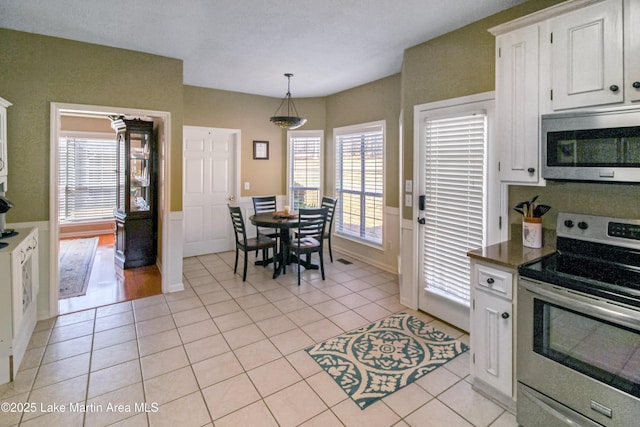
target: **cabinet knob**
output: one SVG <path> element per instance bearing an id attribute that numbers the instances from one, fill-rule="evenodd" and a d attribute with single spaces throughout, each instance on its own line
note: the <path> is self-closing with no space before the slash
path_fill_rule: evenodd
<path id="1" fill-rule="evenodd" d="M 527 169 L 527 171 L 529 174 L 533 174 L 535 172 L 535 168 L 531 167 Z"/>
<path id="2" fill-rule="evenodd" d="M 636 81 L 632 83 L 632 86 L 637 89 L 640 89 L 640 81 Z"/>
<path id="3" fill-rule="evenodd" d="M 619 86 L 617 85 L 612 85 L 608 88 L 611 90 L 609 91 L 616 92 L 619 90 Z"/>
<path id="4" fill-rule="evenodd" d="M 501 315 L 502 318 L 504 319 L 508 319 L 510 317 L 509 313 L 505 312 L 504 311 Z"/>
<path id="5" fill-rule="evenodd" d="M 493 278 L 488 278 L 487 281 L 488 284 L 493 284 L 495 282 Z"/>

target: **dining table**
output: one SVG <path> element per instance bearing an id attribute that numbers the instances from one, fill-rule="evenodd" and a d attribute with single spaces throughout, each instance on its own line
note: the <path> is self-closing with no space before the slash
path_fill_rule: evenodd
<path id="1" fill-rule="evenodd" d="M 276 278 L 285 271 L 285 266 L 293 263 L 297 263 L 297 259 L 295 255 L 289 253 L 288 248 L 291 241 L 291 230 L 299 227 L 298 214 L 294 210 L 287 213 L 283 212 L 267 212 L 255 214 L 249 217 L 250 222 L 254 225 L 259 227 L 270 228 L 279 230 L 279 247 L 278 252 L 273 258 L 273 262 L 276 262 L 273 278 Z M 319 269 L 318 265 L 311 263 L 310 257 L 300 264 L 306 269 L 314 270 Z M 256 263 L 262 263 L 259 259 Z"/>

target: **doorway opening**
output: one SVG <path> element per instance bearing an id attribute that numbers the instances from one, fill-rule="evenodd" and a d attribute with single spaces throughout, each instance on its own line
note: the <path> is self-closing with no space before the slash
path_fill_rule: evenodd
<path id="1" fill-rule="evenodd" d="M 168 259 L 163 241 L 170 233 L 168 229 L 170 221 L 166 217 L 169 211 L 169 183 L 163 178 L 168 176 L 170 145 L 170 114 L 166 112 L 109 107 L 52 103 L 51 111 L 50 236 L 50 273 L 49 310 L 51 316 L 87 309 L 157 294 L 167 290 L 166 274 L 172 263 L 160 261 Z M 104 209 L 99 208 L 99 199 L 106 207 L 114 190 L 111 186 L 110 154 L 107 150 L 99 155 L 105 159 L 87 159 L 94 169 L 101 169 L 100 176 L 93 179 L 101 188 L 93 188 L 93 194 L 88 195 L 82 192 L 92 185 L 92 181 L 76 183 L 68 172 L 73 166 L 66 161 L 81 152 L 77 150 L 67 150 L 66 144 L 70 136 L 75 137 L 74 144 L 81 140 L 107 142 L 111 139 L 115 148 L 116 136 L 110 125 L 109 115 L 141 118 L 153 122 L 158 142 L 158 249 L 156 265 L 124 270 L 114 266 L 114 221 Z M 87 277 L 84 295 L 60 299 L 60 242 L 84 238 L 95 236 L 98 240 Z M 90 212 L 82 206 L 93 201 L 96 207 L 95 212 Z M 76 161 L 82 170 L 83 161 Z M 115 169 L 113 175 L 115 186 Z"/>

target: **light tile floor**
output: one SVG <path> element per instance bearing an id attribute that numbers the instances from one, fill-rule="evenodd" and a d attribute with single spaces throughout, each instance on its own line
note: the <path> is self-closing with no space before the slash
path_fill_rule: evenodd
<path id="1" fill-rule="evenodd" d="M 323 282 L 318 271 L 302 271 L 303 284 L 297 287 L 295 266 L 276 280 L 271 279 L 272 269 L 251 266 L 246 283 L 233 273 L 233 252 L 184 259 L 184 291 L 126 302 L 70 314 L 38 323 L 16 381 L 0 387 L 0 411 L 0 426 L 214 426 L 444 426 L 516 427 L 515 417 L 473 390 L 469 382 L 469 352 L 362 411 L 302 349 L 308 346 L 406 308 L 399 304 L 397 277 L 356 260 L 350 266 L 337 262 L 326 264 L 327 279 Z M 468 344 L 469 336 L 421 312 L 411 313 Z"/>

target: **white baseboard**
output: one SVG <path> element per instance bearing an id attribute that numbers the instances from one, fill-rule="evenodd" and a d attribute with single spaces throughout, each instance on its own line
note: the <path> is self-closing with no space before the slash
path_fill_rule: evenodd
<path id="1" fill-rule="evenodd" d="M 338 253 L 346 255 L 359 261 L 361 261 L 385 271 L 393 274 L 397 274 L 397 267 L 381 263 L 361 255 L 360 253 L 350 251 L 340 247 L 336 246 L 334 241 L 334 243 L 332 246 L 333 250 Z M 336 254 L 334 252 L 334 259 L 335 257 Z M 326 251 L 328 253 L 328 247 Z"/>

